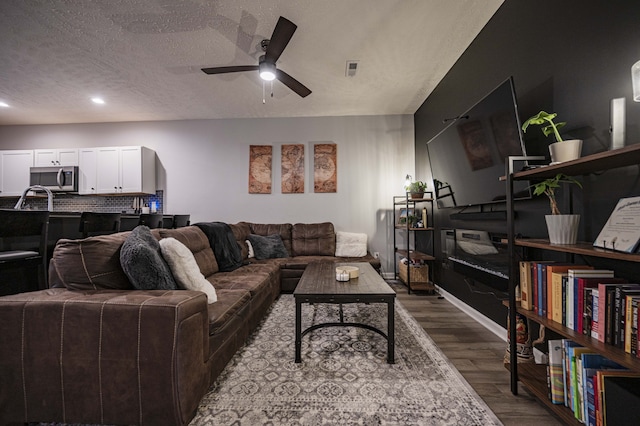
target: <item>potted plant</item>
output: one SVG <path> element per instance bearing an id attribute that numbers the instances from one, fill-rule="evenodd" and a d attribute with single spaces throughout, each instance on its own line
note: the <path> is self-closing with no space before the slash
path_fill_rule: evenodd
<path id="1" fill-rule="evenodd" d="M 549 149 L 551 157 L 551 164 L 555 164 L 580 158 L 583 140 L 575 139 L 563 140 L 558 130 L 567 124 L 564 122 L 554 123 L 554 119 L 557 117 L 557 113 L 548 113 L 544 111 L 540 111 L 539 113 L 531 117 L 524 122 L 521 129 L 526 133 L 527 128 L 531 125 L 538 125 L 543 126 L 542 131 L 545 136 L 554 135 L 556 142 L 549 145 Z"/>
<path id="2" fill-rule="evenodd" d="M 572 183 L 577 185 L 582 188 L 581 183 L 572 177 L 560 173 L 555 176 L 533 185 L 534 190 L 533 195 L 546 195 L 549 199 L 551 210 L 551 215 L 546 215 L 545 218 L 548 230 L 549 238 L 551 244 L 575 244 L 577 240 L 577 234 L 580 216 L 576 214 L 563 214 L 560 212 L 556 198 L 556 192 L 560 187 L 562 183 Z"/>
<path id="3" fill-rule="evenodd" d="M 427 187 L 427 183 L 420 181 L 414 181 L 416 182 L 411 182 L 405 189 L 410 193 L 410 197 L 413 199 L 422 199 L 424 195 L 424 193 Z"/>

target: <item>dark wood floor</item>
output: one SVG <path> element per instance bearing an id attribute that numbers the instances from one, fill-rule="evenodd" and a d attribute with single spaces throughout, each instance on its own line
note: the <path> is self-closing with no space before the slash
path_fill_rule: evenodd
<path id="1" fill-rule="evenodd" d="M 406 286 L 390 281 L 391 286 L 396 290 L 398 299 L 426 331 L 453 364 L 503 423 L 508 426 L 513 425 L 523 426 L 532 425 L 559 425 L 563 424 L 535 398 L 529 395 L 524 386 L 520 385 L 517 396 L 511 395 L 509 373 L 503 365 L 506 343 L 449 302 L 436 296 L 418 293 L 407 294 Z"/>

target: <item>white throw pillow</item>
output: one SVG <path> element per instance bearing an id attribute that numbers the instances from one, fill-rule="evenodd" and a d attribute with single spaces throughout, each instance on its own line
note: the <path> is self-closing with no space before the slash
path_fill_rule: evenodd
<path id="1" fill-rule="evenodd" d="M 208 282 L 200 271 L 198 266 L 192 253 L 184 244 L 172 237 L 164 238 L 159 241 L 162 255 L 168 264 L 170 268 L 175 280 L 180 287 L 184 289 L 204 292 L 207 296 L 209 304 L 217 301 L 217 296 L 214 287 Z"/>
<path id="2" fill-rule="evenodd" d="M 359 257 L 366 256 L 367 252 L 367 234 L 361 233 L 353 233 L 338 231 L 336 234 L 336 249 L 335 256 L 340 257 Z"/>
<path id="3" fill-rule="evenodd" d="M 255 256 L 254 250 L 252 245 L 250 241 L 249 240 L 245 240 L 245 242 L 248 248 L 248 258 L 254 258 Z"/>

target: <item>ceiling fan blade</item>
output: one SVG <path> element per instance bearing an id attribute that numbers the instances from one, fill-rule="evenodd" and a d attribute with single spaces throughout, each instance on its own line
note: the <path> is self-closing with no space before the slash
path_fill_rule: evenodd
<path id="1" fill-rule="evenodd" d="M 283 71 L 276 69 L 276 78 L 300 96 L 304 98 L 305 97 L 312 93 L 312 91 L 295 79 Z"/>
<path id="2" fill-rule="evenodd" d="M 245 66 L 229 66 L 221 67 L 203 68 L 201 69 L 204 73 L 209 74 L 218 74 L 238 72 L 251 71 L 257 70 L 260 68 L 256 65 L 247 65 Z"/>
<path id="3" fill-rule="evenodd" d="M 289 42 L 297 28 L 296 25 L 284 17 L 280 16 L 272 35 L 265 53 L 265 60 L 275 64 Z"/>

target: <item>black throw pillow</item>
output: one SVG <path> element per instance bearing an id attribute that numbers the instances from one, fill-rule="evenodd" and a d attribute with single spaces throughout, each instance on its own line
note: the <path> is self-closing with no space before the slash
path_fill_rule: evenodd
<path id="1" fill-rule="evenodd" d="M 255 258 L 259 260 L 263 259 L 278 258 L 283 258 L 290 257 L 280 236 L 276 234 L 267 236 L 262 236 L 254 234 L 249 234 L 248 238 L 254 250 Z"/>
<path id="2" fill-rule="evenodd" d="M 140 225 L 131 232 L 123 244 L 120 253 L 120 262 L 123 269 L 128 278 L 135 289 L 144 290 L 162 289 L 165 290 L 176 290 L 178 287 L 168 265 L 162 256 L 159 243 L 152 235 L 150 229 L 146 226 Z"/>

